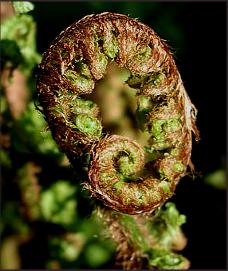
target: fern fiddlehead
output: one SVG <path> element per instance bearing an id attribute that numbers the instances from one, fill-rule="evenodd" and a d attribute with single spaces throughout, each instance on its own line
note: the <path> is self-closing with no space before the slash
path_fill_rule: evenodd
<path id="1" fill-rule="evenodd" d="M 185 90 L 179 73 L 168 47 L 152 29 L 136 20 L 123 15 L 112 13 L 104 13 L 96 15 L 89 15 L 76 22 L 60 33 L 44 55 L 41 63 L 38 84 L 39 99 L 54 138 L 62 150 L 70 157 L 81 156 L 86 152 L 91 156 L 88 168 L 88 179 L 85 184 L 92 196 L 102 201 L 107 206 L 119 211 L 130 214 L 134 214 L 152 211 L 173 195 L 175 188 L 179 181 L 186 173 L 187 167 L 190 163 L 190 158 L 192 146 L 192 130 L 198 138 L 198 133 L 195 123 L 197 111 L 191 102 Z M 119 67 L 126 68 L 130 74 L 126 82 L 131 87 L 137 89 L 136 99 L 137 103 L 136 117 L 139 129 L 150 136 L 146 146 L 141 146 L 132 139 L 118 135 L 109 135 L 104 133 L 98 105 L 84 97 L 93 92 L 97 81 L 103 78 L 110 62 L 115 62 Z"/>

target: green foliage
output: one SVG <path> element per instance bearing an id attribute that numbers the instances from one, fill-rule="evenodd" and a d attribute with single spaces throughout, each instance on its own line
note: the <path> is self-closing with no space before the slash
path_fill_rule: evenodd
<path id="1" fill-rule="evenodd" d="M 186 216 L 179 213 L 174 203 L 170 202 L 168 202 L 163 209 L 157 211 L 155 218 L 150 228 L 151 232 L 156 239 L 159 245 L 160 246 L 166 249 L 170 249 L 175 238 L 179 233 L 181 230 L 180 226 L 181 227 L 186 221 Z"/>
<path id="2" fill-rule="evenodd" d="M 1 67 L 10 67 L 15 68 L 19 66 L 19 64 L 23 62 L 23 57 L 20 51 L 20 49 L 16 41 L 13 40 L 3 39 L 0 44 L 1 58 Z"/>
<path id="3" fill-rule="evenodd" d="M 52 236 L 49 240 L 48 244 L 50 253 L 48 262 L 47 267 L 52 268 L 52 262 L 55 261 L 61 262 L 61 266 L 64 268 L 74 268 L 78 266 L 85 265 L 92 268 L 96 268 L 101 266 L 109 261 L 113 256 L 114 250 L 115 252 L 115 247 L 111 240 L 104 238 L 102 221 L 98 220 L 96 216 L 92 215 L 92 216 L 85 218 L 82 221 L 79 216 L 77 218 L 72 226 L 72 230 L 70 230 L 62 236 Z"/>
<path id="4" fill-rule="evenodd" d="M 0 156 L 1 166 L 8 168 L 10 168 L 12 164 L 8 153 L 3 149 L 0 149 Z"/>
<path id="5" fill-rule="evenodd" d="M 16 150 L 20 152 L 34 152 L 56 157 L 62 159 L 64 156 L 58 149 L 57 145 L 52 137 L 51 132 L 47 130 L 47 124 L 42 115 L 35 107 L 34 102 L 30 102 L 27 106 L 25 111 L 12 129 L 13 143 Z"/>
<path id="6" fill-rule="evenodd" d="M 135 245 L 135 244 L 144 252 L 148 250 L 148 244 L 146 239 L 143 235 L 138 224 L 136 222 L 134 218 L 130 215 L 124 214 L 121 219 L 121 223 L 127 230 L 130 234 L 129 233 L 130 242 Z"/>
<path id="7" fill-rule="evenodd" d="M 23 72 L 28 76 L 36 64 L 40 62 L 41 56 L 37 53 L 36 48 L 36 42 L 35 38 L 36 32 L 36 25 L 34 21 L 32 16 L 22 14 L 24 15 L 19 15 L 13 16 L 4 21 L 1 25 L 1 38 L 4 42 L 1 48 L 3 55 L 2 54 L 3 59 L 10 60 L 14 59 L 15 56 L 17 56 L 16 63 Z M 11 43 L 10 44 L 9 50 L 3 50 L 7 44 Z M 14 64 L 15 66 L 15 60 L 13 60 Z"/>
<path id="8" fill-rule="evenodd" d="M 171 269 L 176 269 L 187 268 L 189 264 L 188 260 L 186 258 L 175 252 L 175 247 L 181 249 L 185 246 L 185 240 L 182 233 L 181 226 L 186 222 L 186 217 L 178 212 L 174 203 L 168 202 L 161 208 L 157 210 L 153 216 L 135 216 L 113 212 L 112 215 L 114 224 L 119 220 L 120 227 L 120 231 L 126 235 L 126 241 L 122 236 L 121 242 L 127 242 L 129 246 L 137 250 L 140 255 L 144 255 L 148 260 L 148 268 Z M 119 237 L 119 231 L 116 236 L 117 242 L 120 242 Z M 115 236 L 115 233 L 111 233 Z"/>
<path id="9" fill-rule="evenodd" d="M 34 9 L 34 5 L 30 2 L 24 1 L 15 1 L 14 3 L 13 1 L 13 6 L 16 13 L 16 14 L 25 13 L 26 13 Z"/>
<path id="10" fill-rule="evenodd" d="M 150 266 L 153 266 L 160 269 L 171 269 L 171 270 L 175 269 L 179 269 L 184 267 L 184 257 L 175 253 L 162 249 L 151 249 L 150 251 L 150 255 L 149 262 Z"/>
<path id="11" fill-rule="evenodd" d="M 76 210 L 77 203 L 75 195 L 76 188 L 67 182 L 63 180 L 59 180 L 48 189 L 41 193 L 40 204 L 41 214 L 44 220 L 65 226 L 74 224 L 76 221 L 76 215 L 77 217 Z"/>
<path id="12" fill-rule="evenodd" d="M 50 258 L 54 259 L 60 259 L 63 261 L 67 261 L 71 262 L 77 260 L 78 257 L 81 252 L 81 246 L 83 246 L 85 242 L 85 238 L 84 234 L 73 233 L 73 235 L 71 232 L 71 236 L 70 240 L 67 240 L 67 238 L 61 238 L 55 237 L 49 240 L 49 248 L 51 252 Z M 76 244 L 74 243 L 77 242 Z"/>
<path id="13" fill-rule="evenodd" d="M 21 215 L 20 211 L 18 208 L 18 203 L 15 201 L 8 201 L 3 204 L 1 213 L 0 230 L 1 235 L 2 235 L 6 232 L 15 234 L 28 234 L 30 230 L 28 226 Z"/>
<path id="14" fill-rule="evenodd" d="M 85 254 L 85 259 L 87 263 L 88 261 L 89 266 L 93 268 L 96 268 L 100 266 L 109 260 L 110 260 L 111 255 L 109 249 L 108 251 L 107 247 L 101 246 L 103 245 L 99 243 L 95 244 L 97 243 L 93 244 L 92 244 L 86 249 Z"/>
<path id="15" fill-rule="evenodd" d="M 227 185 L 227 175 L 225 169 L 219 169 L 211 173 L 206 176 L 205 177 L 205 181 L 207 184 L 212 186 L 217 189 L 226 189 Z"/>
<path id="16" fill-rule="evenodd" d="M 148 250 L 147 252 L 149 256 L 149 263 L 150 265 L 160 269 L 173 269 L 184 268 L 188 265 L 188 261 L 182 256 L 172 251 L 173 246 L 181 234 L 181 227 L 186 221 L 186 216 L 179 213 L 174 203 L 168 201 L 163 208 L 157 211 L 154 218 L 149 226 L 151 233 L 155 239 L 156 245 Z"/>

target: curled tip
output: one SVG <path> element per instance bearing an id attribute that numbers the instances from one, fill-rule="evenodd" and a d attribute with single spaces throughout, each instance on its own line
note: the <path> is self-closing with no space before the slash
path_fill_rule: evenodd
<path id="1" fill-rule="evenodd" d="M 89 175 L 90 185 L 87 186 L 94 197 L 102 200 L 104 204 L 116 210 L 130 214 L 134 214 L 153 211 L 159 204 L 172 195 L 175 186 L 170 182 L 164 180 L 162 181 L 155 177 L 155 167 L 151 173 L 147 173 L 145 177 L 141 177 L 145 163 L 145 155 L 142 147 L 134 141 L 122 136 L 114 135 L 100 141 L 93 150 L 89 170 Z"/>

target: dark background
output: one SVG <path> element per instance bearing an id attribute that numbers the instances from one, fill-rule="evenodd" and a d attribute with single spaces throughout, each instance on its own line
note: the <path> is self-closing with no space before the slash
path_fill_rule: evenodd
<path id="1" fill-rule="evenodd" d="M 226 154 L 226 2 L 220 2 L 102 2 L 94 2 L 35 2 L 35 10 L 31 12 L 37 23 L 37 36 L 38 52 L 43 53 L 49 46 L 51 41 L 65 28 L 75 21 L 88 14 L 108 11 L 126 14 L 139 20 L 153 28 L 171 47 L 185 86 L 192 101 L 198 110 L 197 124 L 200 132 L 200 142 L 193 144 L 192 160 L 195 166 L 197 174 L 195 178 L 186 177 L 182 179 L 176 190 L 176 194 L 172 199 L 177 205 L 178 210 L 187 216 L 187 223 L 182 227 L 188 239 L 188 244 L 183 253 L 191 262 L 191 269 L 219 269 L 226 268 L 226 191 L 214 188 L 204 183 L 204 176 L 220 168 L 225 168 Z"/>

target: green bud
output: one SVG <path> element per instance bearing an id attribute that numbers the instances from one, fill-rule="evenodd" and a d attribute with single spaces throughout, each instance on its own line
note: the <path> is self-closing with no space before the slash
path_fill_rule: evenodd
<path id="1" fill-rule="evenodd" d="M 118 43 L 115 37 L 112 38 L 112 39 L 108 41 L 104 40 L 104 51 L 106 55 L 112 59 L 116 56 L 119 50 L 118 45 Z"/>
<path id="2" fill-rule="evenodd" d="M 93 80 L 83 75 L 80 75 L 76 72 L 72 70 L 67 70 L 64 75 L 68 80 L 72 82 L 73 86 L 74 85 L 82 91 L 85 92 L 89 91 L 94 88 L 94 84 Z"/>
<path id="3" fill-rule="evenodd" d="M 149 112 L 150 111 L 152 106 L 151 97 L 143 95 L 142 95 L 138 97 L 138 110 L 141 111 L 145 111 Z"/>
<path id="4" fill-rule="evenodd" d="M 126 176 L 133 174 L 135 170 L 134 168 L 134 164 L 132 164 L 131 158 L 127 156 L 124 156 L 120 157 L 120 158 L 118 162 L 119 166 L 119 170 L 121 174 L 122 173 L 125 177 Z"/>
<path id="5" fill-rule="evenodd" d="M 99 120 L 93 117 L 86 114 L 80 114 L 76 116 L 75 123 L 76 128 L 83 133 L 93 136 L 101 137 L 102 128 L 101 124 Z"/>
<path id="6" fill-rule="evenodd" d="M 165 193 L 170 193 L 171 191 L 170 190 L 170 186 L 168 182 L 166 181 L 161 181 L 159 184 L 159 185 L 163 190 Z"/>
<path id="7" fill-rule="evenodd" d="M 167 133 L 174 132 L 181 128 L 181 124 L 179 119 L 177 118 L 172 118 L 168 119 L 164 125 L 164 129 Z"/>
<path id="8" fill-rule="evenodd" d="M 142 62 L 143 60 L 144 62 L 148 61 L 151 56 L 151 48 L 148 46 L 144 46 L 146 47 L 142 47 L 139 51 L 136 56 L 137 59 Z"/>
<path id="9" fill-rule="evenodd" d="M 96 68 L 103 74 L 105 73 L 108 62 L 108 60 L 106 56 L 102 53 L 99 53 L 97 57 Z"/>
<path id="10" fill-rule="evenodd" d="M 165 79 L 165 74 L 161 73 L 155 73 L 157 74 L 152 74 L 150 80 L 149 79 L 149 84 L 155 86 L 159 85 L 160 82 Z"/>
<path id="11" fill-rule="evenodd" d="M 124 184 L 122 181 L 118 181 L 113 184 L 113 188 L 117 190 L 121 190 Z"/>
<path id="12" fill-rule="evenodd" d="M 185 167 L 182 162 L 178 161 L 173 165 L 173 170 L 178 173 L 181 173 L 185 171 Z"/>
<path id="13" fill-rule="evenodd" d="M 96 104 L 93 102 L 89 100 L 86 100 L 79 98 L 78 99 L 72 100 L 71 105 L 72 105 L 72 109 L 75 114 L 87 114 L 92 116 L 93 114 L 94 109 L 96 108 Z"/>

